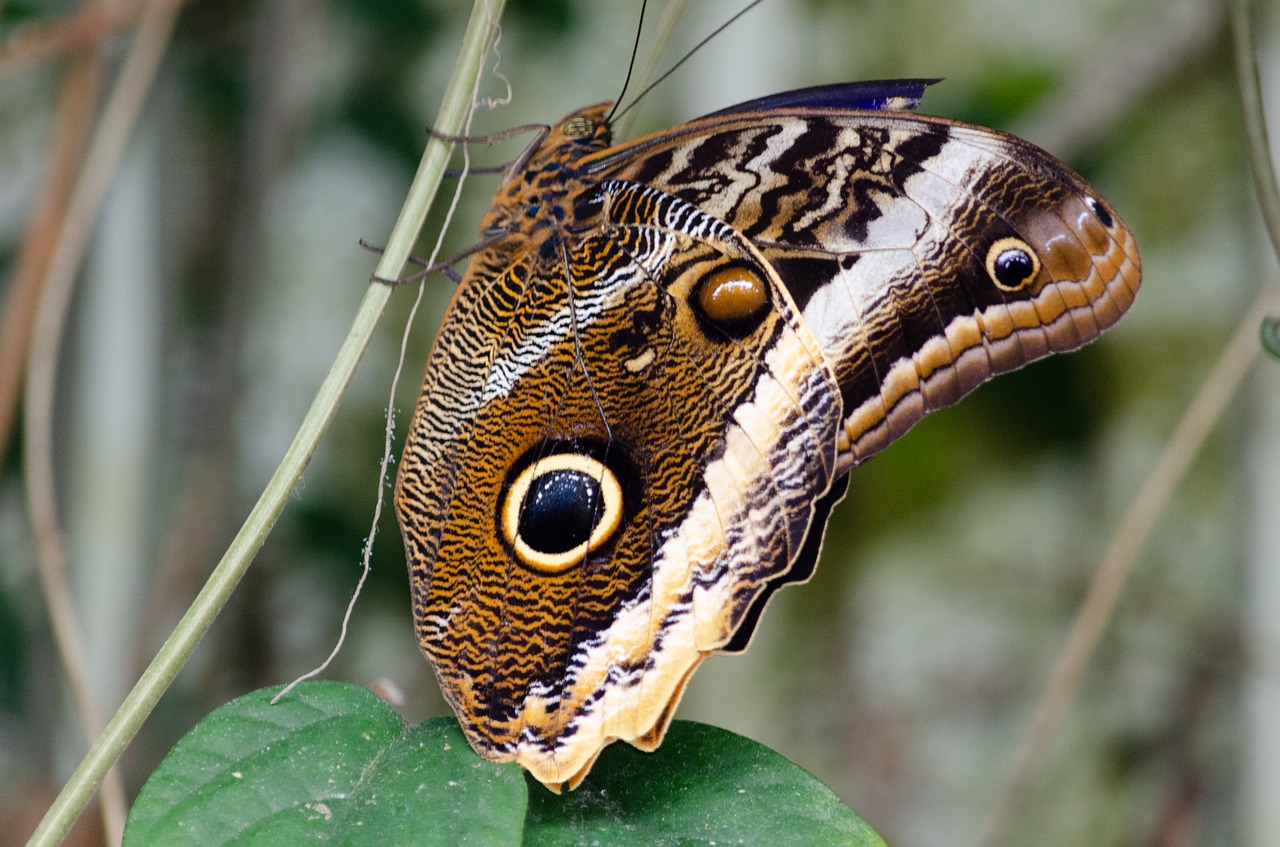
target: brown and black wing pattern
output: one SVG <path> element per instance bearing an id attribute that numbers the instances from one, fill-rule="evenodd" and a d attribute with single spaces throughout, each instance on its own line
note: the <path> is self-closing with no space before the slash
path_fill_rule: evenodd
<path id="1" fill-rule="evenodd" d="M 808 543 L 818 501 L 835 479 L 842 417 L 836 380 L 773 271 L 749 241 L 696 207 L 638 184 L 608 181 L 588 186 L 572 198 L 580 230 L 511 238 L 475 258 L 435 342 L 398 480 L 397 506 L 409 556 L 418 637 L 473 745 L 490 759 L 515 759 L 546 784 L 576 783 L 607 742 L 618 737 L 651 750 L 660 740 L 684 685 L 701 659 L 727 644 L 769 582 L 787 571 Z M 530 517 L 545 506 L 563 524 L 574 512 L 554 505 L 559 486 L 585 488 L 600 504 L 586 515 L 593 530 L 564 543 Z M 765 300 L 749 309 L 702 308 L 700 296 L 709 279 L 752 286 Z"/>
<path id="2" fill-rule="evenodd" d="M 556 125 L 505 179 L 483 228 L 505 236 L 473 258 L 433 346 L 398 476 L 395 502 L 406 545 L 418 637 L 473 747 L 489 760 L 515 760 L 550 787 L 580 782 L 603 746 L 619 738 L 647 750 L 657 746 L 692 671 L 713 651 L 742 648 L 772 590 L 812 574 L 827 514 L 843 492 L 849 468 L 881 449 L 931 410 L 953 403 L 984 380 L 1051 352 L 1078 347 L 1115 322 L 1132 301 L 1141 274 L 1133 238 L 1111 208 L 1063 164 L 1018 138 L 935 118 L 831 106 L 854 93 L 882 106 L 919 96 L 922 81 L 817 89 L 769 98 L 620 146 L 611 147 L 604 104 L 575 112 Z"/>
<path id="3" fill-rule="evenodd" d="M 1081 346 L 1113 324 L 1132 302 L 1139 284 L 1140 266 L 1134 238 L 1109 205 L 1065 165 L 1027 142 L 1005 134 L 937 118 L 893 112 L 809 109 L 717 115 L 595 155 L 588 170 L 646 184 L 700 207 L 751 239 L 777 272 L 838 377 L 847 421 L 841 447 L 844 470 L 876 453 L 930 411 L 954 403 L 980 383 L 1044 355 Z"/>

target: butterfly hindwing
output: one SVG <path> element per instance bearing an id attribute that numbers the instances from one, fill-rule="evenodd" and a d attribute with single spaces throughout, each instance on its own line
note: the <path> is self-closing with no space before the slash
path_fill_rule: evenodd
<path id="1" fill-rule="evenodd" d="M 841 407 L 833 375 L 767 262 L 735 231 L 690 205 L 635 183 L 607 181 L 578 201 L 578 215 L 593 215 L 589 231 L 550 250 L 508 250 L 495 265 L 478 256 L 484 274 L 468 274 L 434 348 L 423 396 L 412 425 L 396 498 L 411 557 L 432 567 L 410 567 L 419 637 L 474 745 L 491 758 L 514 758 L 548 784 L 571 781 L 589 765 L 606 739 L 619 737 L 656 746 L 690 672 L 706 656 L 727 644 L 768 582 L 788 569 L 809 538 L 817 501 L 834 480 Z M 576 497 L 585 490 L 584 524 L 608 523 L 606 533 L 557 536 L 576 519 Z M 448 364 L 459 355 L 471 363 L 463 369 Z"/>

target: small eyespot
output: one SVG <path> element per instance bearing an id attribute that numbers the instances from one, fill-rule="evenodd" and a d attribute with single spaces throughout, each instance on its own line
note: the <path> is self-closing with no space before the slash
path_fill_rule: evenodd
<path id="1" fill-rule="evenodd" d="M 593 135 L 595 130 L 595 122 L 588 117 L 582 115 L 578 115 L 569 119 L 563 124 L 562 131 L 565 136 L 572 138 L 578 138 L 589 137 Z"/>
<path id="2" fill-rule="evenodd" d="M 770 302 L 767 282 L 753 268 L 735 264 L 722 267 L 707 275 L 696 284 L 693 293 L 692 304 L 699 316 L 731 337 L 741 338 L 753 331 L 768 313 Z"/>
<path id="3" fill-rule="evenodd" d="M 1114 221 L 1111 215 L 1097 198 L 1091 197 L 1086 197 L 1086 203 L 1097 219 L 1103 226 L 1109 229 L 1114 225 Z"/>
<path id="4" fill-rule="evenodd" d="M 1004 291 L 1013 292 L 1021 290 L 1033 281 L 1039 273 L 1040 263 L 1036 255 L 1023 240 L 1006 236 L 994 242 L 988 251 L 986 265 L 988 273 L 995 285 Z"/>
<path id="5" fill-rule="evenodd" d="M 593 551 L 610 539 L 622 524 L 622 487 L 615 474 L 602 462 L 591 456 L 579 453 L 558 453 L 536 460 L 523 470 L 508 488 L 499 517 L 502 531 L 518 560 L 535 571 L 547 574 L 556 574 L 580 563 Z"/>

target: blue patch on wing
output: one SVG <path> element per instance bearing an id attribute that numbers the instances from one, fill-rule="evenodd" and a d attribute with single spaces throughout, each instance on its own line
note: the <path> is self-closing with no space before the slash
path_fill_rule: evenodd
<path id="1" fill-rule="evenodd" d="M 706 117 L 721 116 L 750 111 L 807 107 L 849 109 L 890 110 L 910 110 L 918 106 L 926 87 L 938 81 L 938 79 L 903 79 L 899 80 L 882 80 L 832 84 L 801 89 L 775 94 L 738 104 L 712 113 Z"/>

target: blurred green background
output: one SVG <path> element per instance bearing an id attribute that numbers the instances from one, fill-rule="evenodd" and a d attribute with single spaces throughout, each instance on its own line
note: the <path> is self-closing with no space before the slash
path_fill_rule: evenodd
<path id="1" fill-rule="evenodd" d="M 947 78 L 928 92 L 922 111 L 1012 130 L 1064 158 L 1109 198 L 1138 236 L 1145 284 L 1131 315 L 1096 345 L 996 380 L 953 409 L 934 415 L 853 476 L 812 583 L 780 593 L 745 656 L 713 658 L 695 677 L 677 716 L 721 725 L 762 741 L 821 777 L 895 847 L 976 844 L 994 811 L 1054 659 L 1115 528 L 1210 366 L 1274 267 L 1253 200 L 1224 4 L 1194 0 L 1050 0 L 769 0 L 711 42 L 641 103 L 632 133 L 662 128 L 745 99 L 804 85 L 899 76 Z M 471 7 L 460 0 L 204 1 L 188 5 L 122 163 L 85 262 L 67 327 L 54 435 L 69 560 L 100 705 L 109 715 L 215 563 L 285 449 L 344 333 L 376 261 L 356 240 L 384 241 L 415 168 Z M 1006 844 L 1277 845 L 1280 830 L 1280 362 L 1256 365 L 1159 521 L 1073 706 L 1011 827 Z M 374 510 L 388 393 L 413 289 L 399 289 L 337 419 L 244 584 L 122 761 L 131 795 L 174 741 L 210 709 L 249 689 L 290 680 L 320 662 L 334 644 Z M 25 501 L 20 425 L 6 446 L 0 488 L 0 844 L 20 842 L 85 749 L 49 632 Z M 639 0 L 509 0 L 499 47 L 512 102 L 477 114 L 474 132 L 553 120 L 575 107 L 617 97 L 635 33 Z M 402 548 L 390 510 L 384 509 L 369 583 L 330 678 L 399 687 L 411 721 L 445 710 L 412 631 Z M 0 69 L 0 286 L 8 286 L 45 169 L 64 62 L 45 60 Z M 453 284 L 430 277 L 393 405 L 403 432 L 429 344 Z M 743 5 L 742 0 L 699 0 L 684 17 L 659 63 L 664 68 Z M 74 11 L 70 2 L 0 2 L 0 44 Z M 471 245 L 496 179 L 470 178 L 443 254 Z M 1258 37 L 1265 89 L 1280 108 L 1276 24 L 1263 9 Z M 473 161 L 497 165 L 516 156 L 520 142 L 473 150 Z M 446 203 L 440 201 L 418 252 L 429 252 Z M 640 61 L 653 60 L 654 3 Z M 502 98 L 505 86 L 490 75 L 481 93 Z M 126 38 L 105 43 L 118 58 Z"/>

